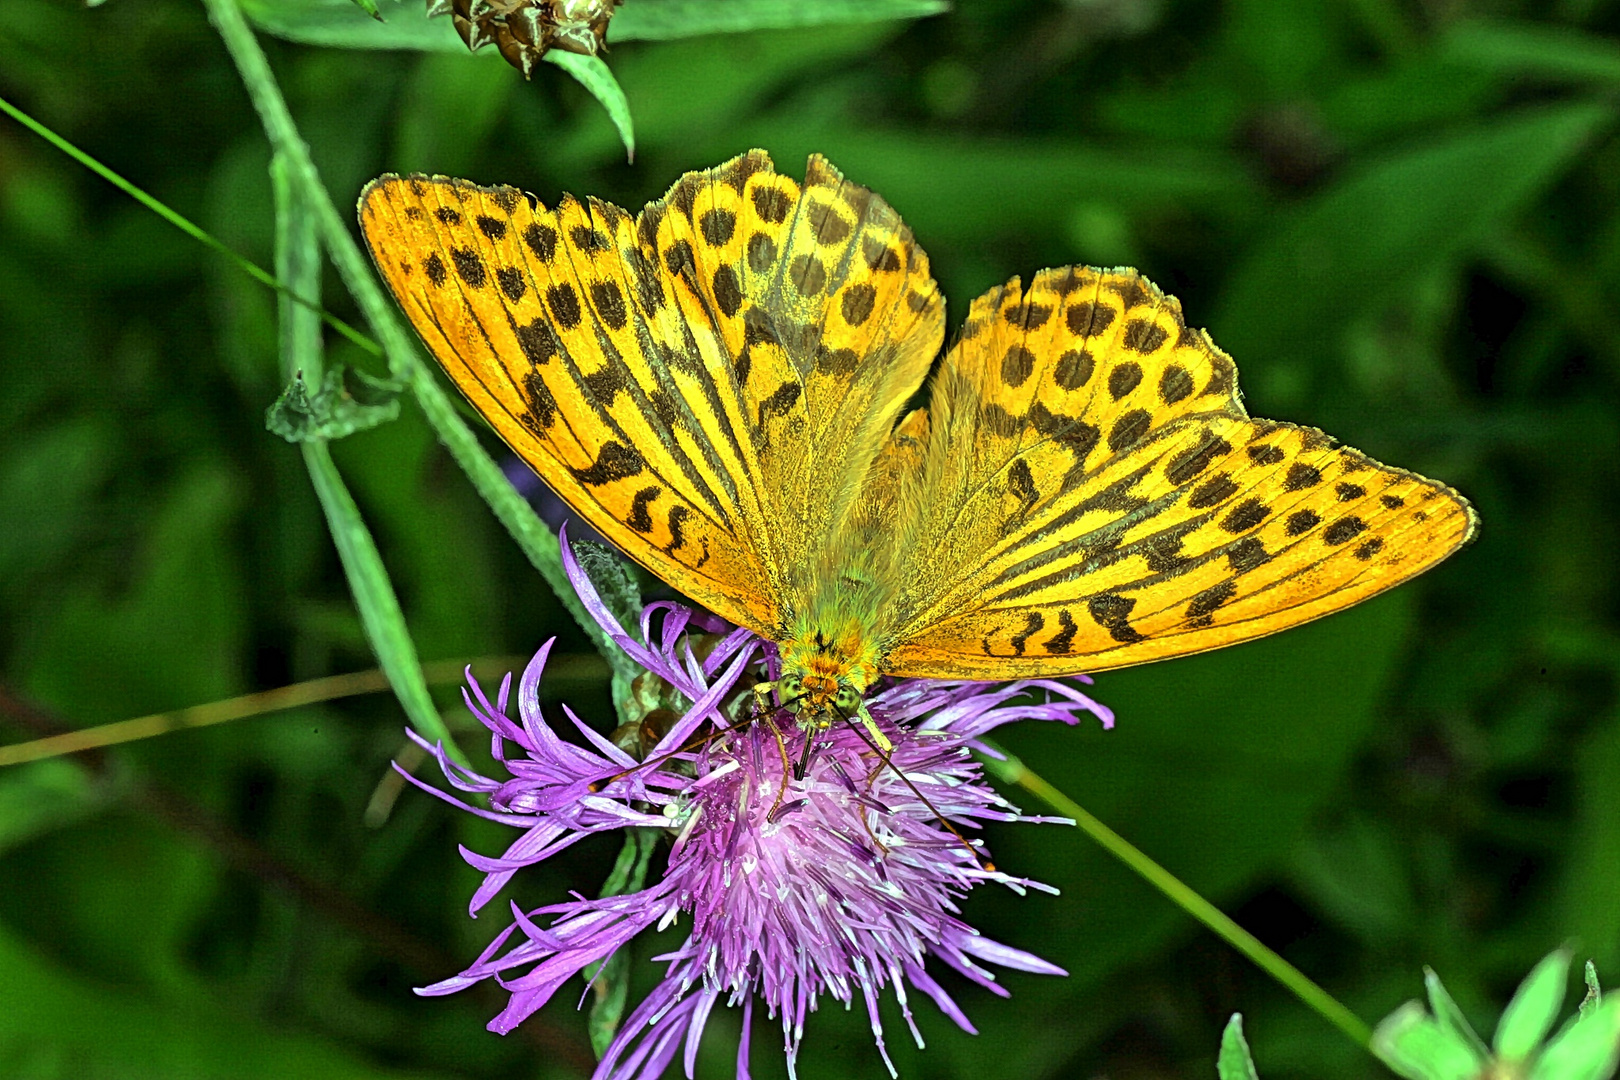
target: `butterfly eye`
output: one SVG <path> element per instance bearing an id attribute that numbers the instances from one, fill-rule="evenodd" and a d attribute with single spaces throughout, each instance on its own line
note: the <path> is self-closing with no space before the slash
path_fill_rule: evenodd
<path id="1" fill-rule="evenodd" d="M 851 715 L 861 706 L 861 695 L 853 687 L 846 685 L 840 686 L 834 699 L 834 707 L 846 715 Z"/>

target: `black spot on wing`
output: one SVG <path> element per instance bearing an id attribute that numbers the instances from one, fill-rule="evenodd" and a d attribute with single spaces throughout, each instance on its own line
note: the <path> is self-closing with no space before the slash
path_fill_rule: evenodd
<path id="1" fill-rule="evenodd" d="M 1232 544 L 1225 549 L 1229 564 L 1234 573 L 1240 574 L 1248 572 L 1269 561 L 1271 557 L 1257 537 L 1247 537 Z"/>
<path id="2" fill-rule="evenodd" d="M 645 468 L 645 462 L 640 453 L 632 447 L 611 440 L 603 446 L 595 462 L 585 468 L 570 467 L 570 471 L 581 484 L 593 487 L 640 474 Z"/>
<path id="3" fill-rule="evenodd" d="M 1186 612 L 1187 618 L 1195 621 L 1207 619 L 1215 610 L 1236 594 L 1236 585 L 1233 579 L 1228 578 L 1195 595 L 1189 603 Z"/>
<path id="4" fill-rule="evenodd" d="M 736 223 L 735 214 L 730 210 L 716 207 L 705 212 L 701 217 L 699 223 L 699 231 L 709 246 L 722 247 L 729 242 L 735 231 Z"/>
<path id="5" fill-rule="evenodd" d="M 1186 369 L 1178 365 L 1169 365 L 1161 376 L 1159 386 L 1160 399 L 1167 405 L 1173 405 L 1190 396 L 1194 388 L 1191 376 Z"/>
<path id="6" fill-rule="evenodd" d="M 1088 602 L 1088 611 L 1094 621 L 1108 631 L 1115 641 L 1128 644 L 1144 640 L 1144 636 L 1129 625 L 1128 617 L 1136 605 L 1136 599 L 1113 593 L 1104 593 L 1092 597 Z"/>
<path id="7" fill-rule="evenodd" d="M 447 282 L 448 272 L 442 260 L 437 252 L 431 252 L 423 262 L 423 268 L 433 286 L 442 286 Z"/>
<path id="8" fill-rule="evenodd" d="M 1233 534 L 1249 531 L 1261 524 L 1270 515 L 1270 510 L 1260 499 L 1250 498 L 1234 507 L 1221 522 L 1221 528 Z"/>
<path id="9" fill-rule="evenodd" d="M 1031 612 L 1027 615 L 1025 628 L 1019 633 L 1011 636 L 1009 640 L 1013 647 L 1015 656 L 1024 656 L 1027 641 L 1033 635 L 1045 627 L 1045 617 L 1039 612 Z"/>
<path id="10" fill-rule="evenodd" d="M 582 317 L 582 310 L 578 296 L 572 286 L 567 281 L 550 286 L 547 291 L 547 300 L 557 324 L 565 331 L 571 330 L 578 326 Z"/>
<path id="11" fill-rule="evenodd" d="M 1162 346 L 1168 337 L 1168 333 L 1154 322 L 1144 319 L 1132 319 L 1127 322 L 1121 339 L 1124 347 L 1143 354 L 1150 354 Z"/>
<path id="12" fill-rule="evenodd" d="M 1285 531 L 1288 536 L 1293 537 L 1299 536 L 1313 528 L 1321 521 L 1320 516 L 1312 510 L 1302 509 L 1289 515 L 1286 521 Z"/>
<path id="13" fill-rule="evenodd" d="M 612 280 L 604 280 L 591 283 L 590 290 L 593 304 L 602 320 L 613 330 L 623 329 L 627 321 L 627 311 L 622 292 L 618 285 Z"/>
<path id="14" fill-rule="evenodd" d="M 1199 475 L 1214 461 L 1230 453 L 1232 448 L 1228 442 L 1206 429 L 1203 440 L 1198 444 L 1176 455 L 1165 469 L 1166 478 L 1173 484 L 1180 486 L 1188 483 Z"/>
<path id="15" fill-rule="evenodd" d="M 469 248 L 452 248 L 450 254 L 458 275 L 471 288 L 478 289 L 484 287 L 487 280 L 486 271 L 476 252 Z"/>
<path id="16" fill-rule="evenodd" d="M 1289 466 L 1285 476 L 1285 490 L 1292 492 L 1315 486 L 1321 482 L 1322 475 L 1319 469 L 1301 462 L 1296 462 Z"/>
<path id="17" fill-rule="evenodd" d="M 1138 443 L 1147 433 L 1151 426 L 1151 414 L 1144 409 L 1133 409 L 1120 416 L 1110 431 L 1108 437 L 1109 449 L 1116 454 L 1122 453 Z"/>
<path id="18" fill-rule="evenodd" d="M 1053 376 L 1058 385 L 1066 390 L 1073 390 L 1084 386 L 1089 380 L 1095 369 L 1094 359 L 1088 350 L 1068 350 L 1062 354 L 1054 367 Z"/>
<path id="19" fill-rule="evenodd" d="M 523 273 L 515 267 L 499 267 L 496 272 L 497 282 L 502 292 L 510 302 L 515 303 L 521 300 L 527 290 L 527 282 Z"/>
<path id="20" fill-rule="evenodd" d="M 1051 655 L 1063 655 L 1069 653 L 1072 649 L 1072 643 L 1078 627 L 1068 609 L 1059 611 L 1058 618 L 1061 630 L 1050 639 L 1041 645 Z"/>
<path id="21" fill-rule="evenodd" d="M 553 261 L 558 236 L 554 228 L 534 221 L 523 230 L 523 241 L 541 262 L 549 265 Z"/>
<path id="22" fill-rule="evenodd" d="M 1116 401 L 1120 400 L 1139 385 L 1143 377 L 1143 371 L 1140 365 L 1133 361 L 1126 361 L 1113 367 L 1109 373 L 1108 386 L 1111 397 Z"/>
<path id="23" fill-rule="evenodd" d="M 525 357 L 531 365 L 536 367 L 545 363 L 559 352 L 558 342 L 549 324 L 542 318 L 537 318 L 526 324 L 514 325 L 514 331 Z"/>
<path id="24" fill-rule="evenodd" d="M 645 534 L 651 531 L 654 524 L 649 512 L 649 506 L 663 493 L 659 486 L 651 486 L 638 490 L 633 497 L 631 511 L 625 523 L 637 533 Z"/>
<path id="25" fill-rule="evenodd" d="M 1323 531 L 1322 538 L 1325 542 L 1331 545 L 1339 545 L 1345 543 L 1366 530 L 1367 525 L 1360 517 L 1350 516 L 1334 522 Z"/>

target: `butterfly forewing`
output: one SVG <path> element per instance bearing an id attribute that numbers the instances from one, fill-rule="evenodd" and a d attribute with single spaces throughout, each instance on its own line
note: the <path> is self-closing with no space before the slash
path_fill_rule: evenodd
<path id="1" fill-rule="evenodd" d="M 1450 489 L 1335 446 L 1321 432 L 1247 418 L 1239 401 L 1231 361 L 1183 322 L 1178 305 L 1136 274 L 1065 270 L 1043 272 L 1026 294 L 1015 283 L 979 299 L 937 379 L 930 411 L 950 421 L 936 428 L 922 499 L 926 519 L 905 564 L 917 567 L 895 609 L 904 622 L 890 649 L 890 667 L 899 674 L 994 677 L 1104 669 L 1208 649 L 1264 635 L 1357 602 L 1420 572 L 1464 543 L 1473 530 L 1472 510 Z"/>
<path id="2" fill-rule="evenodd" d="M 711 335 L 695 338 L 670 304 L 670 282 L 641 247 L 630 215 L 601 203 L 583 204 L 566 197 L 554 212 L 508 188 L 485 189 L 446 179 L 384 177 L 361 196 L 361 222 L 376 261 L 415 327 L 457 385 L 508 444 L 593 526 L 669 583 L 738 623 L 766 630 L 776 622 L 775 601 L 755 539 L 762 531 L 748 445 L 711 436 L 725 425 L 716 417 L 715 398 L 728 384 Z M 746 579 L 756 584 L 747 592 L 735 586 Z"/>
<path id="3" fill-rule="evenodd" d="M 906 402 L 920 385 L 943 337 L 943 307 L 923 254 L 897 216 L 884 202 L 813 157 L 804 187 L 774 172 L 768 156 L 756 150 L 710 171 L 688 174 L 636 218 L 605 202 L 564 197 L 554 211 L 510 188 L 486 188 L 443 178 L 382 178 L 361 196 L 361 223 L 375 260 L 424 340 L 469 400 L 515 450 L 590 523 L 658 576 L 722 615 L 767 634 L 779 632 L 788 598 L 804 602 L 814 564 Z"/>

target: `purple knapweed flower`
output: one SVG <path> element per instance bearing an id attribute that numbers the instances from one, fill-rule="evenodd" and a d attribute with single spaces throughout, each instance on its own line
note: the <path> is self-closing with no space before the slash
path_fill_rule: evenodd
<path id="1" fill-rule="evenodd" d="M 457 790 L 486 795 L 493 809 L 467 808 L 524 832 L 499 858 L 463 853 L 487 877 L 470 902 L 474 916 L 519 871 L 594 833 L 644 826 L 673 835 L 662 878 L 628 895 L 573 899 L 525 912 L 512 904 L 512 922 L 464 972 L 418 991 L 439 996 L 494 978 L 511 996 L 489 1028 L 505 1034 L 545 1004 L 566 981 L 647 930 L 691 915 L 691 934 L 672 954 L 664 980 L 626 1019 L 593 1074 L 599 1080 L 655 1079 L 681 1054 L 689 1078 L 706 1021 L 717 1002 L 744 1007 L 737 1076 L 746 1080 L 751 1015 L 756 996 L 780 1023 L 791 1077 L 809 1014 L 825 994 L 851 1007 L 858 995 L 891 1075 L 878 1009 L 878 994 L 891 986 L 916 1043 L 924 1043 L 909 1008 L 907 985 L 928 995 L 960 1028 L 975 1029 L 924 964 L 931 957 L 998 995 L 1007 995 L 985 964 L 1059 976 L 1062 968 L 982 936 L 959 918 L 958 901 L 979 882 L 1056 891 L 991 868 L 981 841 L 964 840 L 981 821 L 1063 821 L 1025 816 L 986 785 L 968 751 L 979 737 L 1022 718 L 1076 722 L 1087 712 L 1111 727 L 1113 714 L 1069 684 L 1042 680 L 1002 685 L 924 680 L 894 680 L 868 700 L 870 712 L 894 746 L 884 764 L 864 731 L 852 725 L 806 734 L 786 715 L 750 723 L 727 705 L 757 679 L 774 677 L 774 647 L 745 630 L 731 630 L 700 660 L 689 635 L 715 628 L 678 603 L 651 604 L 641 616 L 642 642 L 630 637 L 610 613 L 564 543 L 564 566 L 590 613 L 635 662 L 679 691 L 692 704 L 639 762 L 562 706 L 583 743 L 563 741 L 541 715 L 537 692 L 551 642 L 540 649 L 518 682 L 518 722 L 506 717 L 510 675 L 492 704 L 469 674 L 468 706 L 492 733 L 493 755 L 511 777 L 504 781 L 477 776 L 419 738 Z M 814 740 L 802 780 L 792 776 L 807 737 Z"/>

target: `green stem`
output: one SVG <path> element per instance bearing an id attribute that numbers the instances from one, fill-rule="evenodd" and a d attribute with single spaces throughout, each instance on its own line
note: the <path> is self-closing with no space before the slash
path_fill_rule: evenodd
<path id="1" fill-rule="evenodd" d="M 380 356 L 383 350 L 378 343 L 310 300 L 289 289 L 284 283 L 177 212 L 1 97 L 0 110 L 100 177 L 128 195 L 189 236 L 224 256 L 256 280 L 315 313 L 325 322 L 367 352 Z"/>
<path id="2" fill-rule="evenodd" d="M 580 603 L 563 571 L 557 538 L 516 491 L 458 414 L 418 355 L 414 335 L 404 326 L 323 184 L 262 51 L 236 0 L 204 0 L 210 17 L 235 62 L 273 148 L 284 157 L 294 176 L 305 188 L 329 254 L 384 349 L 393 375 L 409 384 L 430 424 L 478 491 L 564 605 L 610 663 L 617 665 L 627 662 Z"/>
<path id="3" fill-rule="evenodd" d="M 1001 781 L 1024 788 L 1061 813 L 1074 820 L 1078 828 L 1108 852 L 1265 971 L 1308 1006 L 1362 1047 L 1369 1048 L 1372 1030 L 1349 1009 L 1238 924 L 1015 757 L 985 740 L 994 753 L 1006 754 L 1003 760 L 980 754 L 985 769 Z"/>
<path id="4" fill-rule="evenodd" d="M 433 702 L 396 593 L 375 542 L 323 439 L 300 443 L 301 451 L 371 646 L 409 720 L 423 737 L 440 742 L 452 758 L 464 766 L 471 762 L 458 747 Z M 321 267 L 319 240 L 306 191 L 292 179 L 285 158 L 278 153 L 273 159 L 271 171 L 276 213 L 276 269 L 279 277 L 301 293 L 319 296 Z M 300 374 L 319 385 L 324 359 L 319 323 L 311 311 L 283 296 L 279 306 L 280 356 L 283 379 L 290 380 Z"/>

